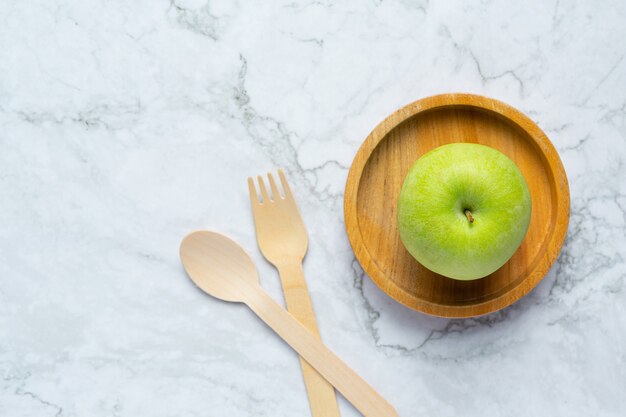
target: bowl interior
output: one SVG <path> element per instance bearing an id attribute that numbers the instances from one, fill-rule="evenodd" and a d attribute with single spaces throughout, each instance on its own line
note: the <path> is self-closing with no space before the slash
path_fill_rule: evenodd
<path id="1" fill-rule="evenodd" d="M 461 306 L 486 302 L 501 296 L 521 283 L 541 260 L 556 222 L 556 182 L 543 152 L 528 133 L 512 121 L 495 112 L 467 105 L 451 105 L 417 113 L 391 129 L 378 143 L 365 164 L 359 184 L 356 199 L 358 228 L 364 246 L 378 272 L 371 277 L 390 295 L 395 291 L 403 292 L 403 303 L 410 305 L 411 301 L 446 306 Z M 405 249 L 400 239 L 397 224 L 397 199 L 406 174 L 413 163 L 423 154 L 439 146 L 454 142 L 478 143 L 498 149 L 514 161 L 522 172 L 529 186 L 532 200 L 532 212 L 529 230 L 519 249 L 505 265 L 487 277 L 472 281 L 457 281 L 434 273 L 420 265 Z M 383 276 L 391 283 L 379 282 Z M 392 291 L 384 287 L 394 287 Z"/>

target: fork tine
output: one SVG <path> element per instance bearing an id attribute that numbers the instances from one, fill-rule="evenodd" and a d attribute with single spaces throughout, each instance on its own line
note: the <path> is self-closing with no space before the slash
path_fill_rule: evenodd
<path id="1" fill-rule="evenodd" d="M 260 204 L 259 201 L 257 192 L 255 187 L 253 178 L 252 177 L 248 177 L 248 186 L 249 190 L 250 198 L 253 208 Z"/>
<path id="2" fill-rule="evenodd" d="M 257 178 L 261 192 L 263 203 L 269 203 L 270 201 L 269 195 L 268 193 L 262 177 L 258 176 Z"/>
<path id="3" fill-rule="evenodd" d="M 286 198 L 294 199 L 290 188 L 284 173 L 284 170 L 281 168 L 279 168 L 278 171 L 282 186 L 283 186 L 284 193 Z"/>
<path id="4" fill-rule="evenodd" d="M 273 173 L 268 173 L 268 177 L 270 185 L 272 192 L 272 196 L 275 201 L 278 200 L 282 199 L 282 197 L 276 183 L 272 174 Z"/>

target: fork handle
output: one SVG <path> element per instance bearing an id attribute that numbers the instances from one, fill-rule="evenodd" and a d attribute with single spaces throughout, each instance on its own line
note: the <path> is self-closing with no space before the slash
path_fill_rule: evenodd
<path id="1" fill-rule="evenodd" d="M 301 261 L 288 262 L 277 266 L 279 272 L 288 311 L 302 324 L 319 339 L 319 333 L 315 316 L 304 275 Z M 312 417 L 340 417 L 339 410 L 335 393 L 333 386 L 325 379 L 304 359 L 300 356 L 300 362 L 310 406 Z"/>
<path id="2" fill-rule="evenodd" d="M 397 411 L 364 380 L 350 368 L 321 342 L 315 335 L 310 332 L 291 315 L 279 305 L 259 286 L 251 287 L 245 302 L 256 314 L 302 357 L 311 365 L 366 417 L 398 417 Z"/>

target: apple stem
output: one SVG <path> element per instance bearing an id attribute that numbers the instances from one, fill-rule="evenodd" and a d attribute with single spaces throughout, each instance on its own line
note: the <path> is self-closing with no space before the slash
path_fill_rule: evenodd
<path id="1" fill-rule="evenodd" d="M 474 220 L 474 216 L 473 218 L 472 214 L 469 209 L 466 209 L 464 212 L 468 219 L 470 223 L 473 223 Z"/>

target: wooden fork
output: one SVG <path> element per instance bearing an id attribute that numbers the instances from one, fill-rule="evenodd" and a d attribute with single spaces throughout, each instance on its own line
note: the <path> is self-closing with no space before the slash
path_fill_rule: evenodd
<path id="1" fill-rule="evenodd" d="M 273 176 L 269 172 L 268 177 L 271 190 L 271 198 L 262 177 L 258 175 L 258 180 L 261 196 L 259 200 L 253 179 L 248 177 L 249 192 L 256 230 L 257 242 L 264 257 L 278 269 L 287 306 L 288 311 L 311 332 L 319 338 L 319 333 L 312 305 L 303 273 L 302 262 L 308 248 L 308 238 L 304 224 L 283 170 L 279 168 L 278 172 L 284 193 L 282 197 Z M 339 411 L 333 387 L 304 360 L 300 358 L 305 384 L 313 417 L 339 417 Z"/>

